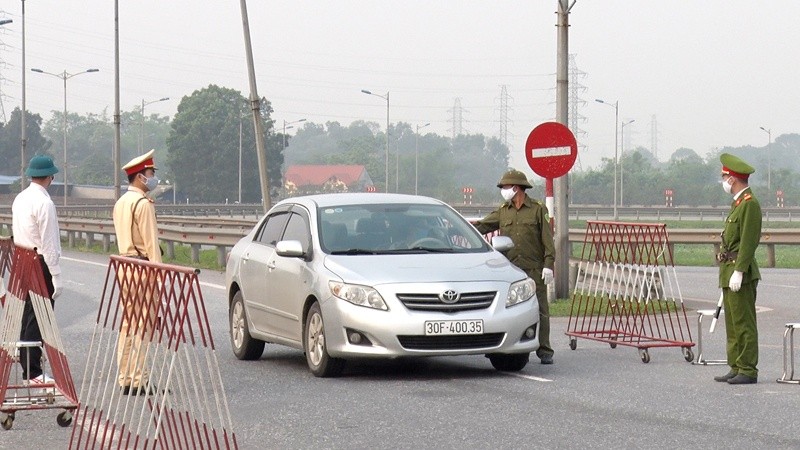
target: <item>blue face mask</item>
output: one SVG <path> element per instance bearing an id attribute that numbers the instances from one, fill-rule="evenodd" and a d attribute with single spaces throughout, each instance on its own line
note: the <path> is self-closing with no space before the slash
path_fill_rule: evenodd
<path id="1" fill-rule="evenodd" d="M 143 175 L 141 175 L 145 177 L 145 184 L 148 191 L 153 191 L 157 186 L 159 182 L 159 180 L 157 176 L 149 177 L 149 178 Z"/>

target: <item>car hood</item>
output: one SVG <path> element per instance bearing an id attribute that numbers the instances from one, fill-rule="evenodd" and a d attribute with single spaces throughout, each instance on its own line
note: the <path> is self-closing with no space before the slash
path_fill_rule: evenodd
<path id="1" fill-rule="evenodd" d="M 324 263 L 325 267 L 348 283 L 363 284 L 372 286 L 390 283 L 419 282 L 443 282 L 505 281 L 510 283 L 525 278 L 526 274 L 514 266 L 499 252 L 489 253 L 439 254 L 389 255 L 326 255 Z"/>

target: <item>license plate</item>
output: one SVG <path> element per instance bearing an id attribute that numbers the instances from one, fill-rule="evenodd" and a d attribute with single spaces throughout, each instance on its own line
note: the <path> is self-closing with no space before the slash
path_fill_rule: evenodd
<path id="1" fill-rule="evenodd" d="M 483 334 L 483 320 L 443 320 L 441 321 L 425 321 L 425 335 L 429 336 L 434 335 L 466 335 Z"/>

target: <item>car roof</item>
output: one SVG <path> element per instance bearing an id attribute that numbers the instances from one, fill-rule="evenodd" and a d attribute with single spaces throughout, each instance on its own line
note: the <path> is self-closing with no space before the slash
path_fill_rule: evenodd
<path id="1" fill-rule="evenodd" d="M 440 205 L 444 203 L 439 200 L 428 197 L 422 196 L 402 194 L 382 193 L 336 193 L 332 194 L 321 194 L 289 198 L 281 201 L 276 206 L 287 203 L 295 203 L 302 204 L 312 209 L 352 204 L 384 204 L 389 203 L 406 204 L 410 203 L 421 204 Z"/>

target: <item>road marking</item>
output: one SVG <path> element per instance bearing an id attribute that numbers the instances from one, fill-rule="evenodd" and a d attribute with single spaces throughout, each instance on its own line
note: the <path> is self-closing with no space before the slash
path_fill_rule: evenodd
<path id="1" fill-rule="evenodd" d="M 108 267 L 108 264 L 99 263 L 82 259 L 73 258 L 62 256 L 61 255 L 61 259 L 70 261 L 75 262 L 93 265 L 106 268 Z M 212 288 L 221 290 L 225 290 L 225 287 L 222 285 L 206 282 L 200 282 L 200 285 Z"/>
<path id="2" fill-rule="evenodd" d="M 221 285 L 212 283 L 204 282 L 200 282 L 200 285 L 205 286 L 212 288 L 221 290 L 225 290 L 225 287 Z"/>
<path id="3" fill-rule="evenodd" d="M 527 379 L 535 381 L 544 382 L 551 382 L 555 380 L 535 376 L 513 373 L 506 373 L 506 375 Z"/>

